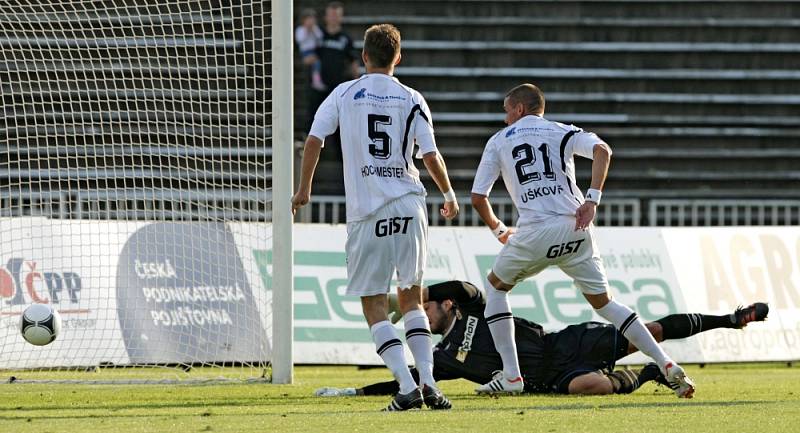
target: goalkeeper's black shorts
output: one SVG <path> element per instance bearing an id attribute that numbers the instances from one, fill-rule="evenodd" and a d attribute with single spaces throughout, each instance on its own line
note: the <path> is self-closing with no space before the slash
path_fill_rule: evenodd
<path id="1" fill-rule="evenodd" d="M 587 322 L 582 324 L 572 325 L 558 332 L 545 334 L 546 350 L 544 361 L 534 374 L 525 374 L 525 391 L 535 393 L 551 393 L 568 394 L 569 383 L 576 377 L 588 373 L 600 370 L 612 370 L 617 360 L 627 355 L 628 341 L 613 325 L 595 322 Z"/>

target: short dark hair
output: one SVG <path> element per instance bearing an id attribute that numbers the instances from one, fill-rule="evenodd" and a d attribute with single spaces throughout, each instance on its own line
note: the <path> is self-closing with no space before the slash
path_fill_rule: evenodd
<path id="1" fill-rule="evenodd" d="M 363 48 L 369 59 L 370 63 L 373 67 L 382 68 L 389 67 L 399 54 L 401 46 L 401 38 L 399 30 L 394 26 L 390 24 L 374 25 L 367 29 L 364 36 L 364 44 Z"/>
<path id="2" fill-rule="evenodd" d="M 334 1 L 327 4 L 326 9 L 344 9 L 344 5 L 342 2 L 338 1 Z"/>
<path id="3" fill-rule="evenodd" d="M 316 17 L 317 15 L 316 11 L 314 9 L 310 8 L 306 8 L 301 11 L 300 15 L 300 19 L 303 20 L 308 17 Z"/>
<path id="4" fill-rule="evenodd" d="M 526 83 L 517 86 L 508 91 L 505 96 L 514 104 L 522 103 L 527 113 L 543 113 L 545 108 L 545 100 L 543 92 L 536 86 L 530 83 Z"/>

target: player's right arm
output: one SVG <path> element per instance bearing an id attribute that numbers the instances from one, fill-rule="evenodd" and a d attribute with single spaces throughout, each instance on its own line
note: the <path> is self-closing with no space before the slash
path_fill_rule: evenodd
<path id="1" fill-rule="evenodd" d="M 313 178 L 321 150 L 324 145 L 324 138 L 334 133 L 339 124 L 338 99 L 338 87 L 325 99 L 316 112 L 309 135 L 306 141 L 301 166 L 301 178 L 296 192 L 291 200 L 293 214 L 301 207 L 307 204 L 310 200 Z"/>
<path id="2" fill-rule="evenodd" d="M 493 137 L 487 144 L 476 172 L 471 194 L 471 203 L 474 209 L 478 213 L 482 220 L 490 229 L 501 243 L 505 243 L 514 230 L 506 227 L 504 223 L 496 216 L 492 208 L 488 197 L 494 183 L 498 178 L 501 172 L 500 163 L 493 146 Z"/>
<path id="3" fill-rule="evenodd" d="M 309 134 L 305 144 L 302 161 L 301 176 L 300 182 L 297 190 L 291 201 L 292 203 L 292 213 L 294 214 L 296 210 L 305 205 L 310 201 L 310 196 L 313 177 L 319 158 L 323 144 L 321 139 Z"/>

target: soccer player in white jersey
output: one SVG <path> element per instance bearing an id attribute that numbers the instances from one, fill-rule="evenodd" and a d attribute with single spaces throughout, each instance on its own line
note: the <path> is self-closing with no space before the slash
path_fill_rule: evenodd
<path id="1" fill-rule="evenodd" d="M 503 374 L 475 390 L 480 393 L 517 393 L 523 391 L 523 380 L 521 375 L 514 336 L 514 326 L 507 294 L 518 282 L 537 274 L 550 265 L 559 266 L 574 282 L 598 314 L 613 324 L 631 343 L 656 361 L 667 379 L 674 384 L 680 397 L 692 397 L 695 387 L 683 370 L 660 347 L 634 311 L 608 296 L 608 282 L 593 234 L 593 221 L 607 174 L 611 153 L 610 147 L 596 135 L 576 127 L 543 119 L 545 102 L 542 90 L 531 84 L 522 84 L 509 91 L 504 99 L 505 121 L 508 126 L 497 133 L 488 141 L 478 168 L 472 190 L 472 205 L 503 246 L 484 284 L 487 298 L 485 315 L 496 347 L 503 361 Z M 515 233 L 496 217 L 487 197 L 500 174 L 519 212 L 518 228 Z M 585 197 L 575 182 L 574 154 L 593 160 L 591 185 Z"/>
<path id="2" fill-rule="evenodd" d="M 402 84 L 393 76 L 394 68 L 400 61 L 400 33 L 393 25 L 381 24 L 369 28 L 365 33 L 362 55 L 367 73 L 358 79 L 343 83 L 334 89 L 317 111 L 304 150 L 300 184 L 292 200 L 293 211 L 309 202 L 313 176 L 324 138 L 340 128 L 345 183 L 348 237 L 346 247 L 349 295 L 358 295 L 378 353 L 400 384 L 400 391 L 385 410 L 404 410 L 421 407 L 424 402 L 430 409 L 450 409 L 451 403 L 438 389 L 433 378 L 433 358 L 430 327 L 422 306 L 421 287 L 426 260 L 427 227 L 426 192 L 412 158 L 415 145 L 419 147 L 416 157 L 420 158 L 446 199 L 441 214 L 449 220 L 458 214 L 458 205 L 449 180 L 444 162 L 436 147 L 429 108 L 419 92 Z M 392 276 L 396 272 L 398 282 L 398 298 L 403 315 L 407 341 L 420 374 L 420 383 L 418 387 L 408 368 L 401 342 L 387 316 L 387 296 Z"/>

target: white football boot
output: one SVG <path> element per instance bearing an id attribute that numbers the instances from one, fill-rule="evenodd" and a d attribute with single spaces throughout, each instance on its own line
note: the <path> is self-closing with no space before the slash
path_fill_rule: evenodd
<path id="1" fill-rule="evenodd" d="M 518 394 L 523 391 L 524 385 L 522 377 L 518 377 L 510 379 L 505 378 L 503 371 L 496 371 L 492 380 L 489 382 L 476 388 L 476 393 L 481 394 Z"/>
<path id="2" fill-rule="evenodd" d="M 694 383 L 685 373 L 684 369 L 673 362 L 668 362 L 664 368 L 664 376 L 671 386 L 679 398 L 692 398 L 695 391 L 695 387 Z"/>

